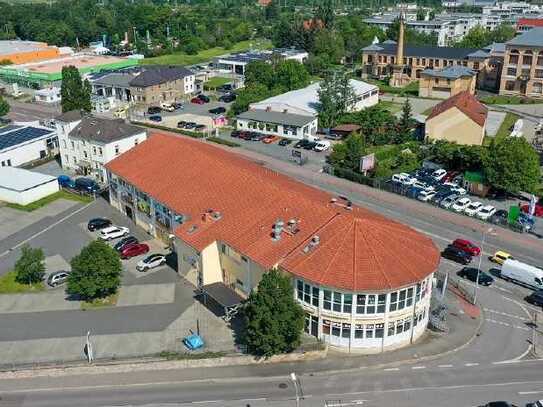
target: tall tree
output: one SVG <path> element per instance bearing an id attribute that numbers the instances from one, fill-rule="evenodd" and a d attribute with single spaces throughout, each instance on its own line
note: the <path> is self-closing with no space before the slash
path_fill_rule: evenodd
<path id="1" fill-rule="evenodd" d="M 242 313 L 244 321 L 244 325 L 241 337 L 242 343 L 246 345 L 249 352 L 255 355 L 269 357 L 277 354 L 293 351 L 300 343 L 300 339 L 304 323 L 304 313 L 301 307 L 293 297 L 291 279 L 276 269 L 272 269 L 264 275 L 258 286 L 257 290 L 252 292 L 243 307 Z"/>
<path id="2" fill-rule="evenodd" d="M 327 73 L 323 80 L 320 83 L 320 87 L 318 91 L 319 101 L 318 109 L 320 122 L 323 127 L 331 127 L 335 125 L 341 116 L 351 109 L 355 102 L 355 95 L 354 90 L 350 84 L 349 77 L 345 71 L 334 70 Z"/>
<path id="3" fill-rule="evenodd" d="M 121 279 L 122 266 L 119 255 L 113 248 L 103 241 L 97 240 L 92 242 L 81 250 L 80 254 L 74 257 L 71 262 L 72 271 L 69 276 L 67 282 L 67 293 L 71 295 L 75 295 L 84 300 L 91 300 L 99 298 L 103 298 L 115 293 L 120 285 Z"/>
<path id="4" fill-rule="evenodd" d="M 44 254 L 42 248 L 32 248 L 27 245 L 23 245 L 20 258 L 17 261 L 14 268 L 16 275 L 15 280 L 22 284 L 31 284 L 41 282 L 45 273 Z"/>
<path id="5" fill-rule="evenodd" d="M 273 65 L 264 61 L 255 61 L 250 63 L 246 66 L 245 73 L 245 82 L 246 86 L 250 86 L 258 84 L 262 84 L 268 88 L 271 88 L 274 84 L 275 74 Z"/>
<path id="6" fill-rule="evenodd" d="M 400 118 L 397 124 L 397 134 L 395 138 L 395 143 L 400 144 L 405 142 L 411 139 L 414 125 L 414 120 L 412 116 L 412 112 L 411 103 L 407 97 L 402 107 L 402 113 Z"/>
<path id="7" fill-rule="evenodd" d="M 277 65 L 276 72 L 276 81 L 277 85 L 284 88 L 288 91 L 302 88 L 307 86 L 310 80 L 309 73 L 304 65 L 294 60 L 286 60 L 281 62 Z"/>
<path id="8" fill-rule="evenodd" d="M 0 95 L 0 117 L 2 117 L 8 114 L 10 110 L 10 106 L 6 100 Z"/>
<path id="9" fill-rule="evenodd" d="M 541 174 L 539 156 L 529 143 L 524 138 L 512 137 L 508 137 L 500 142 L 492 142 L 490 146 L 484 162 L 484 172 L 488 181 L 492 186 L 503 189 L 509 192 L 535 192 L 540 182 Z"/>
<path id="10" fill-rule="evenodd" d="M 328 28 L 332 28 L 334 24 L 335 18 L 335 12 L 332 0 L 321 0 L 320 4 L 319 4 L 315 13 L 315 20 L 318 21 L 320 20 L 324 26 L 324 27 Z"/>
<path id="11" fill-rule="evenodd" d="M 330 155 L 330 162 L 335 166 L 349 169 L 353 171 L 359 171 L 360 163 L 360 159 L 365 153 L 365 145 L 363 137 L 358 134 L 352 134 L 346 138 L 343 142 L 337 143 L 333 146 L 333 149 Z"/>
<path id="12" fill-rule="evenodd" d="M 91 99 L 91 87 L 88 80 L 82 81 L 79 71 L 75 66 L 64 66 L 62 70 L 61 101 L 62 111 L 65 112 L 73 110 L 81 110 L 89 112 L 92 110 Z"/>

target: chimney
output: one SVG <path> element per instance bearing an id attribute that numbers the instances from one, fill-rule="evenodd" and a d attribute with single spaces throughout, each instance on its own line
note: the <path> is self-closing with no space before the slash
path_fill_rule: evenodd
<path id="1" fill-rule="evenodd" d="M 284 109 L 283 112 L 284 114 L 288 113 L 288 109 Z"/>
<path id="2" fill-rule="evenodd" d="M 271 106 L 267 106 L 265 110 L 267 112 L 271 112 Z"/>
<path id="3" fill-rule="evenodd" d="M 272 237 L 273 242 L 274 241 L 278 241 L 281 239 L 281 235 L 283 231 L 284 226 L 284 222 L 280 219 L 277 219 L 273 226 Z"/>

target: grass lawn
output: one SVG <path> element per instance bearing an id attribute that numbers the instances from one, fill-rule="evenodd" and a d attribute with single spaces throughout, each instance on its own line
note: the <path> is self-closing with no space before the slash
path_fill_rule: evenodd
<path id="1" fill-rule="evenodd" d="M 496 134 L 494 138 L 497 142 L 501 141 L 509 135 L 511 131 L 510 129 L 520 117 L 520 116 L 517 115 L 512 113 L 506 113 L 506 115 Z"/>
<path id="2" fill-rule="evenodd" d="M 0 294 L 5 294 L 28 293 L 35 293 L 43 291 L 45 288 L 43 282 L 38 283 L 31 285 L 25 284 L 21 284 L 15 281 L 16 274 L 15 271 L 12 271 L 0 277 Z"/>
<path id="3" fill-rule="evenodd" d="M 528 104 L 543 103 L 543 100 L 532 99 L 523 97 L 516 96 L 496 95 L 494 96 L 488 96 L 480 98 L 480 102 L 487 104 L 507 105 L 510 104 Z"/>
<path id="4" fill-rule="evenodd" d="M 24 206 L 19 204 L 7 203 L 6 206 L 15 209 L 27 212 L 33 211 L 47 205 L 52 202 L 58 199 L 64 199 L 76 201 L 86 203 L 93 201 L 93 198 L 85 195 L 79 195 L 62 190 L 43 198 L 39 200 Z"/>
<path id="5" fill-rule="evenodd" d="M 381 91 L 387 93 L 396 94 L 400 96 L 418 96 L 418 90 L 419 86 L 418 81 L 412 82 L 402 88 L 398 88 L 392 87 L 385 81 L 370 79 L 366 79 L 365 81 L 373 84 L 378 86 Z"/>
<path id="6" fill-rule="evenodd" d="M 81 302 L 81 310 L 90 310 L 102 308 L 107 307 L 115 306 L 118 300 L 119 292 L 118 292 L 107 297 L 100 299 L 96 299 L 92 301 L 88 302 Z"/>
<path id="7" fill-rule="evenodd" d="M 380 105 L 394 115 L 402 110 L 402 104 L 396 103 L 389 101 L 380 101 L 379 104 Z"/>
<path id="8" fill-rule="evenodd" d="M 242 41 L 235 44 L 229 50 L 222 47 L 216 47 L 201 51 L 194 55 L 190 55 L 181 52 L 149 58 L 141 60 L 141 64 L 152 64 L 175 65 L 192 65 L 211 60 L 213 58 L 227 53 L 243 51 L 253 48 L 260 49 L 268 49 L 272 46 L 271 41 L 263 39 L 253 40 Z"/>
<path id="9" fill-rule="evenodd" d="M 220 77 L 216 76 L 218 77 L 213 77 L 208 80 L 208 81 L 204 83 L 204 89 L 215 89 L 232 81 L 232 79 L 224 77 Z"/>

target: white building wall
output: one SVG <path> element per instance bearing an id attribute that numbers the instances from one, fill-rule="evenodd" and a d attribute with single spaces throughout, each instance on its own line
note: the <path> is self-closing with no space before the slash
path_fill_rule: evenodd
<path id="1" fill-rule="evenodd" d="M 236 128 L 239 130 L 248 131 L 252 131 L 263 134 L 270 135 L 274 135 L 295 140 L 308 139 L 313 139 L 317 131 L 318 119 L 315 117 L 313 121 L 306 125 L 302 127 L 296 129 L 296 132 L 286 131 L 283 125 L 277 125 L 277 130 L 270 130 L 255 128 L 250 128 L 249 125 L 250 122 L 254 122 L 253 120 L 237 119 L 236 124 Z"/>
<path id="2" fill-rule="evenodd" d="M 189 75 L 184 78 L 184 93 L 186 94 L 190 94 L 194 93 L 195 89 L 195 75 Z"/>
<path id="3" fill-rule="evenodd" d="M 8 189 L 0 187 L 0 201 L 22 205 L 27 205 L 35 201 L 45 197 L 59 191 L 59 185 L 57 180 L 54 179 L 49 182 L 24 191 L 15 191 Z"/>
<path id="4" fill-rule="evenodd" d="M 26 143 L 20 144 L 0 151 L 0 166 L 20 166 L 34 160 L 40 159 L 40 153 L 43 152 L 48 153 L 46 139 L 52 137 L 52 136 L 32 140 Z M 7 136 L 9 138 L 9 132 Z"/>

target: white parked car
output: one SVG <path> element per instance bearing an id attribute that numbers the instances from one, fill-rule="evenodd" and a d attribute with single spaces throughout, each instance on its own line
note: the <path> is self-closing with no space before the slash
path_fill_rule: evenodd
<path id="1" fill-rule="evenodd" d="M 459 195 L 466 195 L 467 193 L 467 192 L 464 188 L 457 186 L 451 188 L 451 192 L 452 192 Z"/>
<path id="2" fill-rule="evenodd" d="M 319 152 L 326 151 L 330 148 L 331 144 L 330 141 L 325 140 L 321 140 L 320 142 L 319 140 L 313 150 Z"/>
<path id="3" fill-rule="evenodd" d="M 148 256 L 142 260 L 138 262 L 137 266 L 136 264 L 136 269 L 143 272 L 148 270 L 154 268 L 158 267 L 166 263 L 166 257 L 162 254 L 156 254 L 156 253 Z"/>
<path id="4" fill-rule="evenodd" d="M 424 202 L 428 202 L 436 193 L 435 191 L 431 191 L 423 190 L 418 194 L 417 199 Z"/>
<path id="5" fill-rule="evenodd" d="M 399 174 L 394 174 L 392 177 L 392 181 L 400 183 L 404 185 L 412 185 L 416 180 L 416 178 L 412 178 L 409 174 L 405 173 L 397 173 Z"/>
<path id="6" fill-rule="evenodd" d="M 458 212 L 462 212 L 471 204 L 471 200 L 468 198 L 464 197 L 457 200 L 451 207 L 454 211 Z"/>
<path id="7" fill-rule="evenodd" d="M 474 216 L 482 209 L 484 205 L 480 202 L 472 202 L 472 203 L 468 205 L 464 211 L 465 214 L 469 216 Z"/>
<path id="8" fill-rule="evenodd" d="M 458 198 L 458 195 L 451 195 L 446 197 L 440 202 L 440 206 L 447 209 L 451 207 L 455 202 Z"/>
<path id="9" fill-rule="evenodd" d="M 175 109 L 173 105 L 169 103 L 166 103 L 162 102 L 160 108 L 161 106 L 161 109 L 166 111 L 171 112 L 175 111 Z"/>
<path id="10" fill-rule="evenodd" d="M 112 226 L 101 230 L 99 236 L 102 240 L 110 240 L 126 236 L 130 233 L 129 229 L 126 227 L 116 226 Z"/>
<path id="11" fill-rule="evenodd" d="M 448 172 L 444 169 L 437 169 L 439 170 L 435 170 L 432 174 L 432 176 L 435 180 L 439 181 L 444 178 L 447 173 Z"/>
<path id="12" fill-rule="evenodd" d="M 487 220 L 496 212 L 496 208 L 491 205 L 487 205 L 482 208 L 479 211 L 476 215 L 479 218 L 483 220 Z"/>

